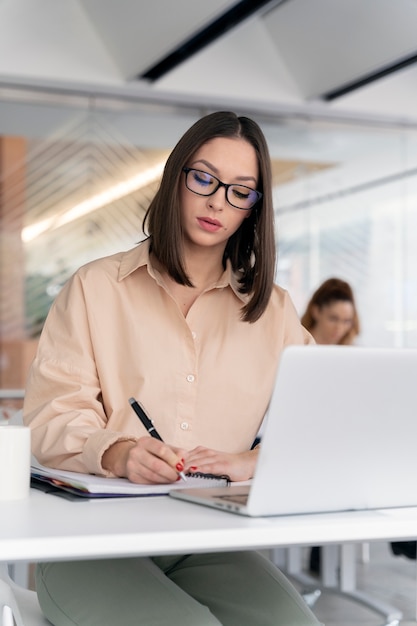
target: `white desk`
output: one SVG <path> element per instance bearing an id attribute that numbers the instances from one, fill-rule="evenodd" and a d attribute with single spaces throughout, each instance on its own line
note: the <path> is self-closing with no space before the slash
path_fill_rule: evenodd
<path id="1" fill-rule="evenodd" d="M 417 508 L 399 509 L 387 511 L 370 511 L 258 518 L 249 518 L 171 499 L 165 496 L 141 498 L 127 498 L 73 502 L 32 489 L 29 498 L 21 501 L 0 502 L 0 561 L 67 560 L 127 556 L 138 556 L 195 552 L 269 548 L 296 545 L 312 545 L 383 540 L 405 540 L 417 537 Z"/>
<path id="2" fill-rule="evenodd" d="M 21 501 L 0 502 L 0 562 L 24 562 L 48 560 L 66 560 L 114 557 L 240 550 L 309 545 L 342 544 L 354 542 L 385 540 L 407 540 L 417 538 L 417 508 L 388 510 L 271 517 L 265 518 L 249 518 L 172 499 L 166 496 L 141 498 L 94 500 L 73 502 L 32 489 L 29 498 Z"/>

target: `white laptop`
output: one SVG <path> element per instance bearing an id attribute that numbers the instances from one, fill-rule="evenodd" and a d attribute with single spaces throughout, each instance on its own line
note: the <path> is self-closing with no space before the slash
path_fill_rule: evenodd
<path id="1" fill-rule="evenodd" d="M 411 506 L 417 505 L 417 349 L 392 349 L 337 346 L 291 346 L 284 350 L 278 369 L 276 382 L 270 403 L 255 475 L 250 485 L 203 489 L 181 489 L 171 492 L 170 496 L 248 516 L 267 516 Z"/>

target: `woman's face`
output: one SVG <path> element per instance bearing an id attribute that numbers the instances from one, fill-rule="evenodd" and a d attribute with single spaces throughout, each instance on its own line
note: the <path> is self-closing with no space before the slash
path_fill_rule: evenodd
<path id="1" fill-rule="evenodd" d="M 311 331 L 317 343 L 322 344 L 338 344 L 345 335 L 351 330 L 354 319 L 354 308 L 352 302 L 339 300 L 323 306 L 322 307 L 314 306 L 312 312 L 315 322 L 315 326 Z"/>
<path id="2" fill-rule="evenodd" d="M 247 210 L 236 208 L 230 204 L 226 198 L 226 191 L 225 187 L 220 186 L 214 194 L 209 196 L 198 195 L 186 187 L 185 173 L 183 173 L 180 188 L 180 198 L 185 239 L 185 245 L 217 249 L 223 254 L 227 241 L 236 231 L 245 219 L 251 215 L 251 209 Z M 255 150 L 246 140 L 233 138 L 225 138 L 221 137 L 208 141 L 196 151 L 186 166 L 213 175 L 223 183 L 243 185 L 256 190 L 258 181 L 258 164 Z"/>

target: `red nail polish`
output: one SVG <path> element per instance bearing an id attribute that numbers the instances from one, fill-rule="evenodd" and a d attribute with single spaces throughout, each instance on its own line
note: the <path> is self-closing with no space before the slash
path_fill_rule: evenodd
<path id="1" fill-rule="evenodd" d="M 183 464 L 178 462 L 176 465 L 177 472 L 178 471 L 183 471 L 184 467 L 184 465 Z"/>
<path id="2" fill-rule="evenodd" d="M 191 465 L 190 470 L 195 471 L 197 470 L 197 466 L 192 466 Z"/>

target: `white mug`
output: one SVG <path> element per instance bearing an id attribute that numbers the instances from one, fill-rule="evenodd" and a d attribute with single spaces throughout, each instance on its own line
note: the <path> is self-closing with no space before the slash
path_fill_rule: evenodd
<path id="1" fill-rule="evenodd" d="M 22 499 L 28 496 L 30 487 L 31 435 L 30 428 L 22 425 L 11 425 L 9 424 L 0 426 L 0 501 Z"/>

